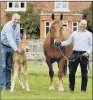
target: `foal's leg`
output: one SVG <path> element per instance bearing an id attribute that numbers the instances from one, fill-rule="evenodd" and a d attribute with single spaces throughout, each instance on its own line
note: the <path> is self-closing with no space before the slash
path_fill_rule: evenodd
<path id="1" fill-rule="evenodd" d="M 14 90 L 15 82 L 16 79 L 18 75 L 18 68 L 19 70 L 18 62 L 15 62 L 13 68 L 13 72 L 11 85 L 11 90 L 9 91 L 13 91 Z"/>
<path id="2" fill-rule="evenodd" d="M 63 85 L 63 81 L 62 78 L 64 74 L 63 73 L 63 69 L 65 61 L 65 59 L 61 59 L 58 64 L 59 68 L 58 74 L 59 80 L 58 87 L 58 91 L 64 91 Z"/>
<path id="3" fill-rule="evenodd" d="M 26 86 L 26 91 L 30 91 L 28 81 L 27 68 L 27 62 L 24 62 L 23 66 L 24 74 L 23 72 L 25 80 L 26 84 L 25 82 Z"/>
<path id="4" fill-rule="evenodd" d="M 23 66 L 22 65 L 21 63 L 20 65 L 18 75 L 19 82 L 20 86 L 24 89 L 25 87 L 22 80 L 22 74 L 21 70 Z"/>
<path id="5" fill-rule="evenodd" d="M 52 64 L 49 59 L 46 59 L 46 62 L 49 68 L 49 72 L 50 80 L 50 85 L 49 90 L 54 90 L 55 89 L 54 85 L 53 80 L 54 73 Z"/>

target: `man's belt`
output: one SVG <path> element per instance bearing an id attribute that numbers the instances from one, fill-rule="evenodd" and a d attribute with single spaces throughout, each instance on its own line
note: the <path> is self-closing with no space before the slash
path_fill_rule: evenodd
<path id="1" fill-rule="evenodd" d="M 85 53 L 87 51 L 77 51 L 73 50 L 74 53 Z"/>
<path id="2" fill-rule="evenodd" d="M 12 48 L 11 47 L 6 45 L 2 43 L 1 42 L 2 45 L 8 48 Z"/>

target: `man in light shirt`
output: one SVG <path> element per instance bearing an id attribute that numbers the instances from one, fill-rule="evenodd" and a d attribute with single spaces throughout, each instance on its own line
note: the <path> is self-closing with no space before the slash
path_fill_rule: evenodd
<path id="1" fill-rule="evenodd" d="M 68 40 L 61 42 L 61 46 L 60 44 L 59 47 L 62 46 L 66 46 L 72 44 L 73 44 L 73 49 L 72 54 L 69 61 L 69 87 L 70 91 L 74 91 L 75 83 L 75 74 L 79 63 L 80 63 L 81 71 L 82 80 L 81 81 L 81 92 L 84 92 L 82 93 L 86 92 L 87 85 L 88 79 L 88 74 L 87 67 L 88 61 L 87 57 L 89 57 L 89 53 L 92 53 L 92 33 L 87 30 L 86 29 L 87 25 L 87 21 L 83 19 L 83 20 L 80 21 L 79 28 L 78 30 L 73 32 L 68 39 Z"/>
<path id="2" fill-rule="evenodd" d="M 14 15 L 13 13 L 12 20 L 6 23 L 3 28 L 1 32 L 1 51 L 2 59 L 1 74 L 1 85 L 2 89 L 10 89 L 11 85 L 11 74 L 12 62 L 12 58 L 13 50 L 19 52 L 17 53 L 21 53 L 21 49 L 16 46 L 19 45 L 21 39 L 20 38 L 20 15 L 16 13 Z"/>

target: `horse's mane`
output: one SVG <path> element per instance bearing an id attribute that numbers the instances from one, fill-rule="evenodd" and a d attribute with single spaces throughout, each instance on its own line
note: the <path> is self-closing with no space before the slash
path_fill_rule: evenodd
<path id="1" fill-rule="evenodd" d="M 63 23 L 59 20 L 56 20 L 52 23 L 51 28 L 54 24 L 58 23 L 62 24 Z"/>

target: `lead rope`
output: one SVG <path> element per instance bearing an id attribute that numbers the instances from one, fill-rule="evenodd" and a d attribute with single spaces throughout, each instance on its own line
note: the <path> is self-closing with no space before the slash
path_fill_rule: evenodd
<path id="1" fill-rule="evenodd" d="M 67 60 L 72 61 L 74 61 L 80 57 L 81 56 L 79 56 L 73 60 L 69 60 L 62 52 L 59 46 L 59 50 L 64 58 Z"/>
<path id="2" fill-rule="evenodd" d="M 62 52 L 59 46 L 59 51 L 60 51 L 62 55 L 65 59 L 70 61 L 74 61 L 80 57 L 81 62 L 84 64 L 87 64 L 85 62 L 81 60 L 82 56 L 83 55 L 81 55 L 76 58 L 72 60 L 69 60 Z M 91 75 L 91 71 L 88 65 L 88 68 L 90 72 Z M 86 57 L 88 60 L 89 61 L 88 57 Z"/>

